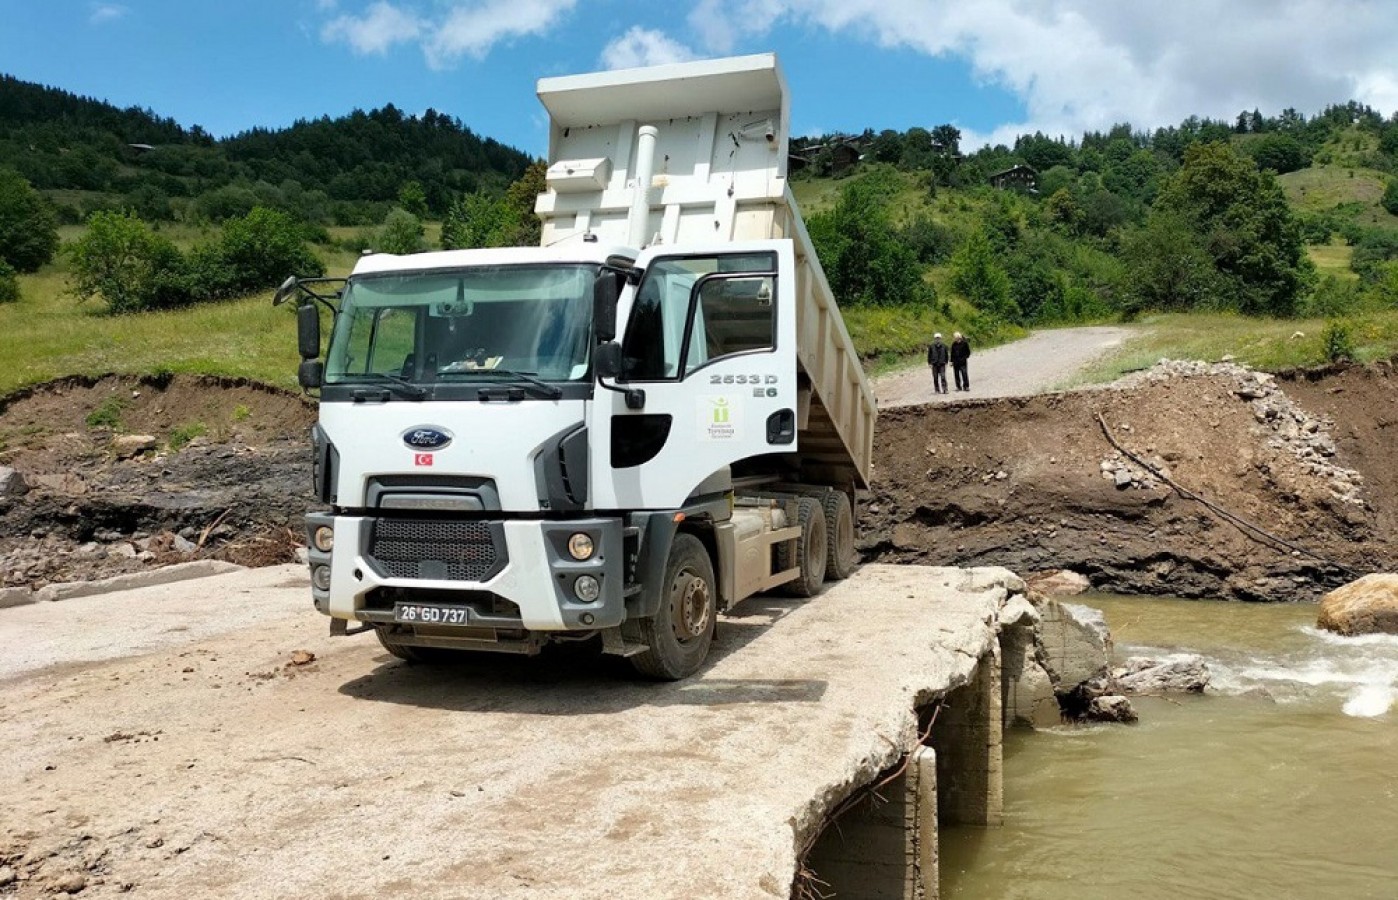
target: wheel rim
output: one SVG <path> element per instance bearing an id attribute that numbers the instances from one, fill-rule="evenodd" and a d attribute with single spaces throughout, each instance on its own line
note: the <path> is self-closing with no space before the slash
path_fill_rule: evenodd
<path id="1" fill-rule="evenodd" d="M 686 568 L 678 573 L 672 586 L 671 595 L 672 625 L 676 638 L 683 643 L 702 637 L 708 629 L 712 613 L 712 596 L 707 582 L 694 571 Z"/>

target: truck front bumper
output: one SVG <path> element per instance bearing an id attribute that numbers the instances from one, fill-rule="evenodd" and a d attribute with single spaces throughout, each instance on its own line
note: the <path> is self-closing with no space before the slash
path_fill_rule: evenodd
<path id="1" fill-rule="evenodd" d="M 462 521 L 309 514 L 307 520 L 309 561 L 315 607 L 331 617 L 385 624 L 395 622 L 395 609 L 401 602 L 464 609 L 468 620 L 461 627 L 555 631 L 584 631 L 617 626 L 625 617 L 623 590 L 623 531 L 621 519 Z M 593 552 L 587 559 L 577 560 L 568 551 L 569 538 L 582 532 L 592 540 Z M 322 527 L 333 528 L 333 550 L 318 550 L 313 535 Z M 582 600 L 591 593 L 578 587 L 584 575 L 597 581 L 597 598 Z"/>

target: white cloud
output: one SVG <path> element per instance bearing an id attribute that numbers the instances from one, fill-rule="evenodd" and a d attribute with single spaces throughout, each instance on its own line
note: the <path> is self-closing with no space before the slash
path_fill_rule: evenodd
<path id="1" fill-rule="evenodd" d="M 369 6 L 363 15 L 357 17 L 349 14 L 338 16 L 325 24 L 321 32 L 322 39 L 327 42 L 343 41 L 360 54 L 382 54 L 396 44 L 416 39 L 423 31 L 424 24 L 413 14 L 381 0 Z"/>
<path id="2" fill-rule="evenodd" d="M 399 43 L 419 42 L 430 67 L 445 68 L 464 55 L 483 59 L 498 42 L 513 38 L 547 32 L 575 7 L 578 0 L 457 0 L 436 4 L 427 12 L 418 12 L 407 6 L 378 0 L 359 14 L 344 13 L 327 22 L 321 30 L 321 39 L 329 43 L 344 42 L 360 54 L 383 53 Z M 336 0 L 320 0 L 321 8 L 334 7 Z"/>
<path id="3" fill-rule="evenodd" d="M 1018 96 L 1027 111 L 1023 121 L 1007 124 L 986 135 L 967 135 L 967 147 L 977 140 L 1006 141 L 1021 132 L 1038 130 L 1072 137 L 1127 120 L 1138 128 L 1174 124 L 1191 114 L 1231 119 L 1239 110 L 1257 107 L 1274 114 L 1286 105 L 1309 111 L 1353 98 L 1390 113 L 1398 104 L 1398 54 L 1392 50 L 1398 31 L 1398 4 L 1331 0 L 1229 0 L 1175 0 L 1169 3 L 1102 3 L 1098 0 L 986 0 L 973 4 L 949 0 L 696 0 L 688 21 L 707 50 L 726 53 L 743 43 L 753 43 L 778 27 L 809 26 L 879 46 L 967 60 L 976 78 Z"/>
<path id="4" fill-rule="evenodd" d="M 688 48 L 659 31 L 634 26 L 623 35 L 614 39 L 606 45 L 601 54 L 601 64 L 608 69 L 624 69 L 689 61 L 695 58 L 695 54 Z"/>
<path id="5" fill-rule="evenodd" d="M 127 6 L 111 3 L 93 3 L 90 7 L 89 24 L 98 25 L 119 19 L 127 15 L 130 11 Z"/>

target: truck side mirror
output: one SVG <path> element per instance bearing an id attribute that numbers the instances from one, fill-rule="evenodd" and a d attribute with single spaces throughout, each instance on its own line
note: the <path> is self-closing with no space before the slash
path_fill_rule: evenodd
<path id="1" fill-rule="evenodd" d="M 324 365 L 319 359 L 308 359 L 302 361 L 298 368 L 298 384 L 305 390 L 320 388 L 323 382 Z"/>
<path id="2" fill-rule="evenodd" d="M 593 327 L 594 340 L 601 344 L 613 341 L 616 337 L 617 306 L 619 297 L 621 282 L 624 276 L 614 271 L 604 269 L 598 275 L 594 283 Z"/>
<path id="3" fill-rule="evenodd" d="M 318 358 L 320 354 L 320 324 L 319 311 L 314 304 L 308 302 L 298 307 L 297 314 L 298 336 L 298 349 L 303 360 L 313 360 Z"/>
<path id="4" fill-rule="evenodd" d="M 595 346 L 593 357 L 593 365 L 594 371 L 599 378 L 617 378 L 621 373 L 623 359 L 621 345 L 613 339 Z"/>

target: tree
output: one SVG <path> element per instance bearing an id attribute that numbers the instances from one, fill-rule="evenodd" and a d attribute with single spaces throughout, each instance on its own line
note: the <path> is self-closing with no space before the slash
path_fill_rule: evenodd
<path id="1" fill-rule="evenodd" d="M 1009 279 L 1004 269 L 996 262 L 994 250 L 984 231 L 978 228 L 967 239 L 951 258 L 951 283 L 953 288 L 980 311 L 1002 320 L 1012 321 L 1020 318 L 1020 312 L 1011 296 Z"/>
<path id="2" fill-rule="evenodd" d="M 424 228 L 417 216 L 405 209 L 397 208 L 390 211 L 377 235 L 375 249 L 381 252 L 395 254 L 408 254 L 420 252 L 427 249 L 424 233 Z"/>
<path id="3" fill-rule="evenodd" d="M 111 312 L 120 313 L 175 306 L 188 302 L 191 297 L 183 256 L 171 242 L 132 214 L 102 211 L 90 216 L 87 232 L 68 247 L 72 268 L 68 286 L 80 301 L 101 296 Z"/>
<path id="4" fill-rule="evenodd" d="M 1391 179 L 1387 185 L 1381 200 L 1382 206 L 1390 213 L 1394 215 L 1398 215 L 1398 179 Z"/>
<path id="5" fill-rule="evenodd" d="M 1290 315 L 1314 278 L 1314 268 L 1304 254 L 1300 228 L 1273 173 L 1259 170 L 1249 158 L 1240 155 L 1224 142 L 1192 144 L 1185 152 L 1182 167 L 1164 183 L 1153 210 L 1178 216 L 1197 234 L 1217 269 L 1225 303 L 1247 314 Z"/>
<path id="6" fill-rule="evenodd" d="M 400 207 L 418 219 L 426 218 L 429 213 L 426 194 L 420 182 L 414 180 L 406 182 L 399 190 L 397 200 Z"/>
<path id="7" fill-rule="evenodd" d="M 890 167 L 880 164 L 868 168 L 865 173 L 844 185 L 836 204 L 831 210 L 811 216 L 807 226 L 837 300 L 843 305 L 888 306 L 926 304 L 934 300 L 935 292 L 923 280 L 916 252 L 899 235 L 892 225 L 888 212 L 889 201 L 903 188 L 904 180 Z"/>
<path id="8" fill-rule="evenodd" d="M 19 272 L 33 272 L 52 259 L 59 246 L 59 240 L 55 216 L 50 206 L 28 181 L 12 170 L 0 168 L 0 259 Z"/>
<path id="9" fill-rule="evenodd" d="M 208 249 L 199 248 L 194 255 L 206 253 L 222 267 L 222 280 L 203 285 L 194 284 L 195 293 L 207 298 L 229 296 L 274 286 L 289 275 L 318 276 L 324 274 L 324 265 L 306 245 L 303 228 L 285 212 L 258 206 L 243 217 L 228 220 L 222 227 L 218 240 Z"/>
<path id="10" fill-rule="evenodd" d="M 1299 170 L 1309 165 L 1310 157 L 1301 143 L 1289 133 L 1275 132 L 1263 136 L 1247 144 L 1247 150 L 1260 169 L 1269 169 L 1280 175 Z"/>
<path id="11" fill-rule="evenodd" d="M 464 195 L 450 207 L 443 223 L 441 241 L 443 249 L 464 249 L 503 246 L 503 235 L 506 229 L 506 214 L 505 205 L 501 199 L 480 192 Z"/>
<path id="12" fill-rule="evenodd" d="M 1188 310 L 1209 305 L 1220 296 L 1219 275 L 1201 238 L 1188 221 L 1177 213 L 1158 211 L 1151 215 L 1144 226 L 1130 230 L 1123 238 L 1121 256 L 1126 265 L 1125 289 L 1127 312 L 1134 313 L 1147 309 Z"/>

